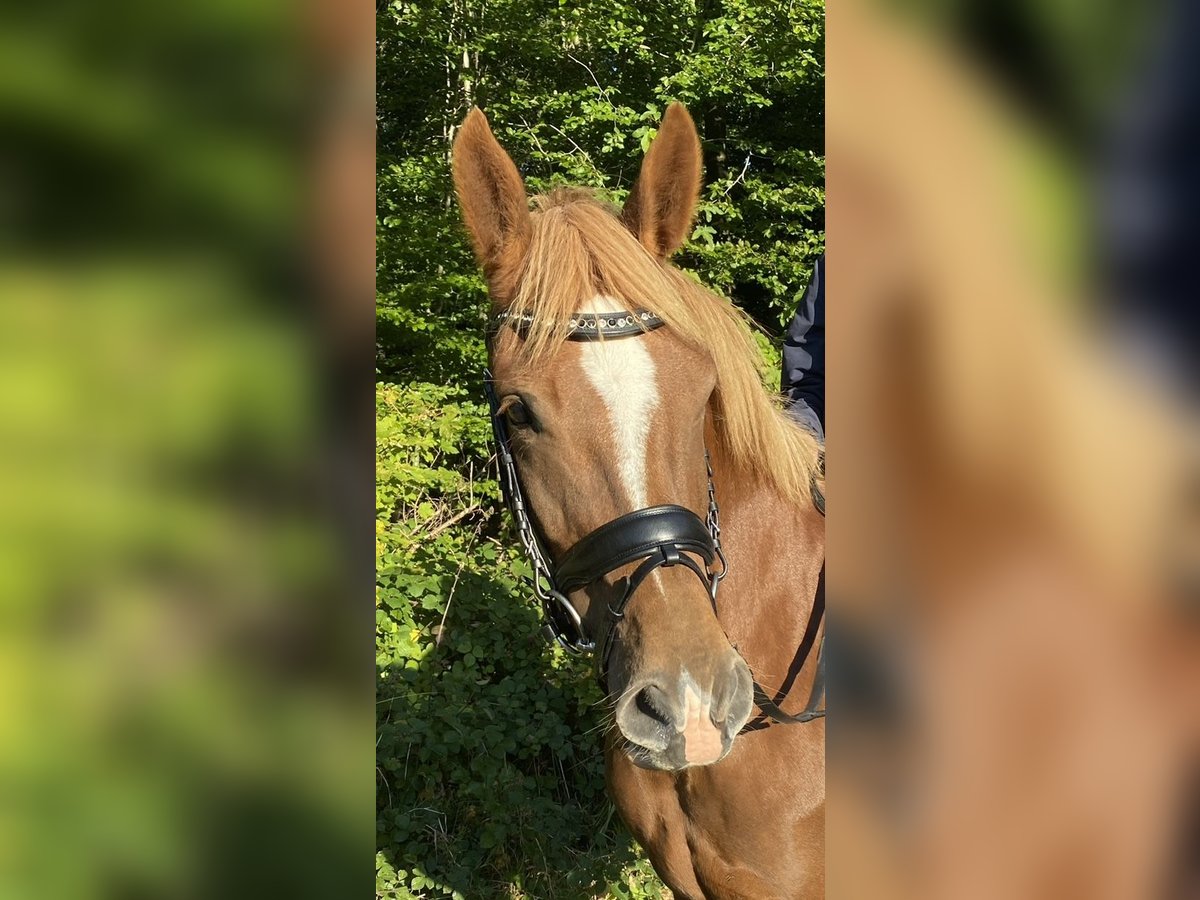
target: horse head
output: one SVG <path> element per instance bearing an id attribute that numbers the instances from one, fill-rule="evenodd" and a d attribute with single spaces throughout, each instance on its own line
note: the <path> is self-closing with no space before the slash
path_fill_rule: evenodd
<path id="1" fill-rule="evenodd" d="M 728 330 L 718 299 L 694 294 L 690 281 L 666 262 L 688 237 L 701 186 L 701 146 L 692 119 L 680 104 L 670 106 L 623 209 L 616 211 L 582 190 L 558 190 L 529 202 L 521 176 L 479 110 L 472 110 L 455 139 L 453 163 L 459 202 L 494 305 L 489 351 L 495 417 L 512 460 L 529 525 L 551 571 L 565 579 L 561 596 L 583 635 L 599 644 L 602 684 L 614 702 L 615 722 L 633 760 L 646 767 L 673 770 L 716 762 L 726 755 L 752 710 L 752 676 L 714 614 L 715 586 L 721 572 L 706 458 L 730 384 L 722 384 L 721 342 L 702 339 Z"/>

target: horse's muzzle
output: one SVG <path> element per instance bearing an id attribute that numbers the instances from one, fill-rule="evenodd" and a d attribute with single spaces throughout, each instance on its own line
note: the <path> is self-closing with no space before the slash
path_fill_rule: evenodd
<path id="1" fill-rule="evenodd" d="M 732 664 L 706 684 L 699 684 L 685 669 L 673 678 L 660 674 L 640 679 L 626 689 L 617 705 L 615 719 L 621 734 L 632 745 L 628 750 L 630 758 L 642 767 L 674 771 L 689 767 L 716 763 L 727 755 L 736 736 L 750 716 L 753 700 L 751 672 L 743 660 L 735 655 Z"/>

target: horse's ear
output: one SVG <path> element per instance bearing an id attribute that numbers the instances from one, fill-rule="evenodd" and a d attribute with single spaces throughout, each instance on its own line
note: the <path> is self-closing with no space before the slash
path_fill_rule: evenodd
<path id="1" fill-rule="evenodd" d="M 673 102 L 667 109 L 660 128 L 643 161 L 639 176 L 626 202 L 622 215 L 624 222 L 649 252 L 659 258 L 665 258 L 681 246 L 689 235 L 701 187 L 702 162 L 700 141 L 693 121 L 683 104 Z"/>
<path id="2" fill-rule="evenodd" d="M 460 206 L 477 255 L 494 292 L 514 277 L 530 241 L 532 225 L 524 183 L 514 163 L 495 138 L 482 111 L 474 107 L 464 121 L 454 141 L 452 158 L 453 176 Z"/>

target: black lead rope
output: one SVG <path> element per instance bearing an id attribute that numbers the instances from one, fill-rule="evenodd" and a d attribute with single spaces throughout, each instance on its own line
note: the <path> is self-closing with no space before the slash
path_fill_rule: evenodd
<path id="1" fill-rule="evenodd" d="M 769 697 L 764 689 L 755 680 L 753 688 L 755 702 L 763 713 L 743 727 L 742 733 L 763 729 L 774 722 L 782 724 L 802 724 L 825 716 L 825 708 L 817 709 L 825 693 L 825 674 L 824 635 L 818 649 L 817 667 L 809 697 L 804 710 L 795 716 L 784 712 L 779 705 L 790 691 L 805 664 L 815 642 L 823 617 L 825 605 L 825 569 L 823 565 L 820 573 L 813 607 L 802 640 L 784 681 L 774 698 Z M 814 506 L 825 517 L 825 497 L 814 477 L 811 487 Z M 820 455 L 820 471 L 824 474 L 824 450 Z"/>
<path id="2" fill-rule="evenodd" d="M 815 601 L 802 640 L 784 681 L 774 698 L 770 697 L 756 680 L 753 685 L 754 700 L 763 713 L 744 726 L 742 732 L 755 731 L 769 726 L 773 721 L 782 724 L 802 724 L 825 716 L 825 709 L 817 709 L 824 696 L 825 684 L 825 660 L 823 651 L 824 637 L 818 650 L 817 668 L 807 704 L 803 711 L 795 715 L 785 713 L 779 705 L 786 697 L 806 663 L 816 641 L 824 613 L 825 575 L 823 566 L 818 583 Z"/>

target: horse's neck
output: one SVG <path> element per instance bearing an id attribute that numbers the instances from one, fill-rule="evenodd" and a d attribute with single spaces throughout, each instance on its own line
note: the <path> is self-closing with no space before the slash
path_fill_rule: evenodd
<path id="1" fill-rule="evenodd" d="M 730 569 L 718 593 L 718 614 L 732 642 L 736 644 L 765 688 L 779 685 L 792 661 L 813 608 L 818 580 L 824 559 L 824 519 L 809 501 L 798 504 L 784 500 L 773 488 L 761 480 L 735 477 L 714 459 L 715 480 L 720 508 L 722 546 Z"/>

